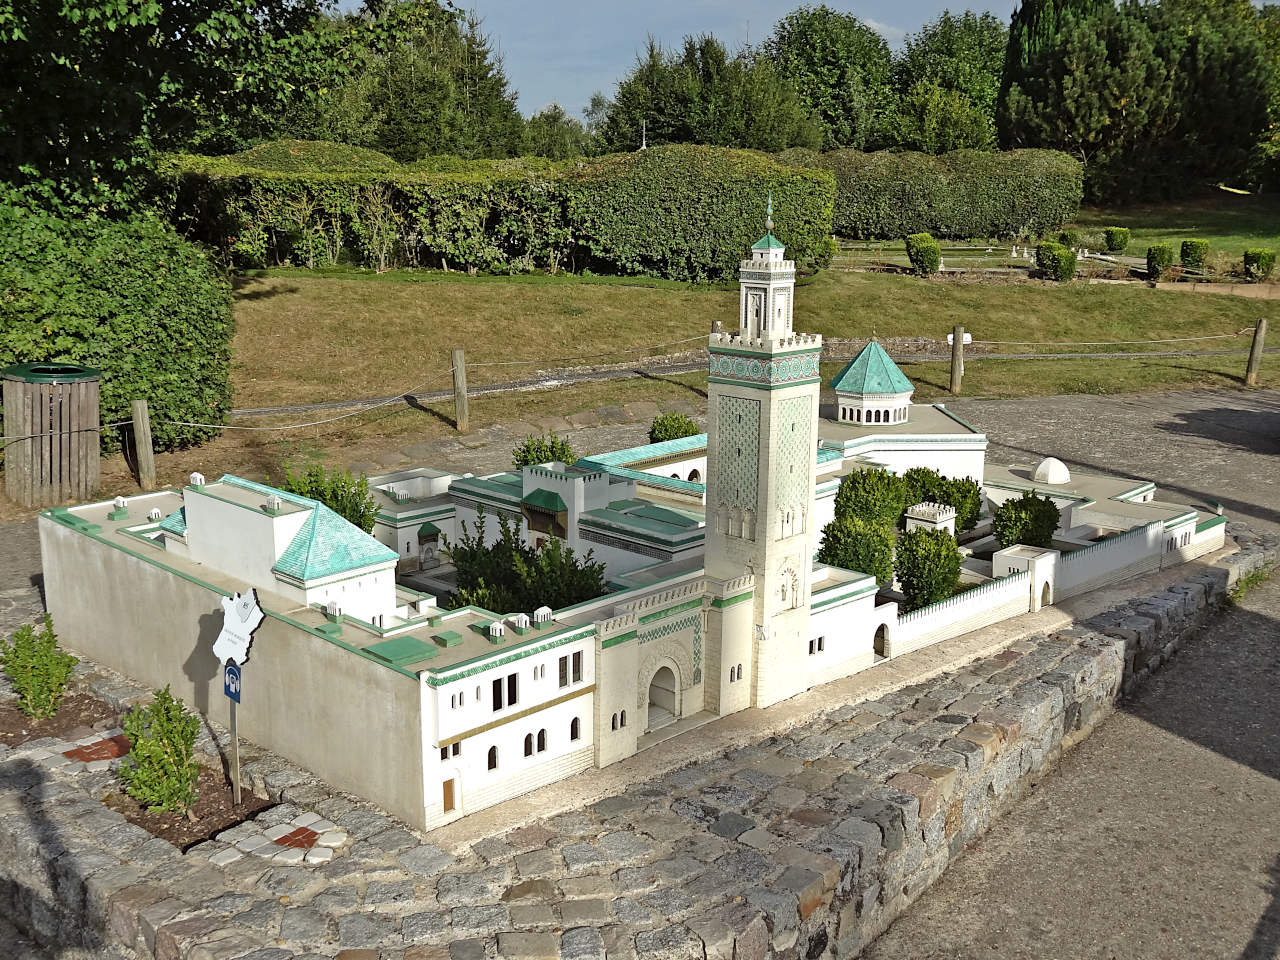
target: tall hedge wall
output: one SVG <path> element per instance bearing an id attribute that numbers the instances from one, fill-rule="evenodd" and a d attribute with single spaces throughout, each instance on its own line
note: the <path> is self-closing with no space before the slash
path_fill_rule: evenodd
<path id="1" fill-rule="evenodd" d="M 0 367 L 22 362 L 57 361 L 85 364 L 102 370 L 101 411 L 103 423 L 130 419 L 130 400 L 147 398 L 153 421 L 153 440 L 157 449 L 173 449 L 211 436 L 212 430 L 165 425 L 162 420 L 223 423 L 230 403 L 228 375 L 232 327 L 230 286 L 202 249 L 180 237 L 171 226 L 151 216 L 122 222 L 93 219 L 62 219 L 25 204 L 0 198 Z M 102 447 L 107 453 L 120 447 L 120 431 L 104 429 Z"/>
<path id="2" fill-rule="evenodd" d="M 778 234 L 801 264 L 823 264 L 831 257 L 830 224 L 836 181 L 827 171 L 793 168 L 760 154 L 696 146 L 668 146 L 637 153 L 562 163 L 432 160 L 391 171 L 328 172 L 246 168 L 244 158 L 171 157 L 166 167 L 170 202 L 176 223 L 242 267 L 292 263 L 311 267 L 346 262 L 382 269 L 398 266 L 426 266 L 497 272 L 568 268 L 651 274 L 682 280 L 714 280 L 734 276 L 745 250 L 763 231 L 765 193 L 774 193 Z"/>
<path id="3" fill-rule="evenodd" d="M 791 150 L 780 158 L 795 164 L 831 170 L 838 181 L 832 225 L 836 234 L 854 239 L 898 239 L 921 231 L 940 238 L 1000 238 L 1044 235 L 1075 217 L 1082 199 L 1083 167 L 1078 161 L 1058 151 L 1028 149 L 1003 152 L 963 150 L 937 156 L 917 153 L 837 151 L 824 154 Z"/>

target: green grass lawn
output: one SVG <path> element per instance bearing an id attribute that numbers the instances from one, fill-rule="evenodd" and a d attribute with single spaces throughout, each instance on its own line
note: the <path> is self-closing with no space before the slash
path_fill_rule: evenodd
<path id="1" fill-rule="evenodd" d="M 1242 195 L 1219 191 L 1179 202 L 1114 208 L 1085 207 L 1076 221 L 1081 229 L 1100 233 L 1105 226 L 1123 226 L 1131 228 L 1131 240 L 1126 255 L 1144 256 L 1148 246 L 1155 243 L 1170 243 L 1177 252 L 1183 239 L 1207 239 L 1213 250 L 1240 260 L 1245 248 L 1257 246 L 1280 249 L 1280 195 Z"/>

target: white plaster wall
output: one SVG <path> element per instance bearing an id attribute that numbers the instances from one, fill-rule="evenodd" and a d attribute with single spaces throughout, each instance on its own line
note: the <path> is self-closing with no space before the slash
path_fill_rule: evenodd
<path id="1" fill-rule="evenodd" d="M 594 636 L 589 636 L 569 643 L 435 687 L 437 746 L 440 739 L 449 739 L 467 731 L 486 725 L 588 687 L 595 683 Z M 507 705 L 495 712 L 492 701 L 492 683 L 494 679 L 504 678 L 513 673 L 518 677 L 518 701 L 514 707 Z M 570 658 L 570 686 L 559 687 L 558 662 L 563 655 Z M 583 680 L 572 682 L 572 655 L 575 651 L 582 654 Z M 446 619 L 441 629 L 451 629 Z M 519 637 L 508 626 L 509 636 Z M 533 677 L 535 667 L 539 673 L 538 680 Z M 491 648 L 496 652 L 501 650 L 500 644 Z"/>
<path id="2" fill-rule="evenodd" d="M 1061 599 L 1150 570 L 1160 569 L 1163 544 L 1163 524 L 1156 522 L 1114 536 L 1089 547 L 1063 555 L 1058 564 L 1055 599 Z"/>
<path id="3" fill-rule="evenodd" d="M 394 616 L 397 603 L 395 589 L 394 562 L 349 574 L 308 582 L 305 592 L 305 604 L 336 602 L 344 614 L 369 622 L 379 615 Z"/>
<path id="4" fill-rule="evenodd" d="M 969 477 L 982 486 L 986 450 L 982 445 L 972 444 L 961 446 L 947 444 L 945 440 L 939 440 L 936 444 L 929 442 L 898 443 L 891 435 L 876 439 L 876 443 L 856 448 L 856 454 L 866 456 L 885 465 L 891 472 L 900 475 L 915 467 L 928 467 L 948 478 Z"/>
<path id="5" fill-rule="evenodd" d="M 310 508 L 276 517 L 187 488 L 183 494 L 187 523 L 186 539 L 191 559 L 210 568 L 245 580 L 261 589 L 275 590 L 276 579 L 272 568 L 310 516 Z"/>
<path id="6" fill-rule="evenodd" d="M 1030 574 L 1023 572 L 1006 577 L 929 607 L 899 616 L 896 628 L 891 632 L 888 647 L 889 656 L 896 656 L 945 639 L 963 634 L 1030 609 Z"/>
<path id="7" fill-rule="evenodd" d="M 705 450 L 695 456 L 691 456 L 686 459 L 657 466 L 643 468 L 642 472 L 657 476 L 668 477 L 675 475 L 682 480 L 690 481 L 690 473 L 696 469 L 699 477 L 693 482 L 707 483 L 707 471 L 706 467 L 707 459 Z"/>

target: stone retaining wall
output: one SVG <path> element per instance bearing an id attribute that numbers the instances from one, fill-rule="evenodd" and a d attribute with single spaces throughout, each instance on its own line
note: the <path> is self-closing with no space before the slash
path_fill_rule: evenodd
<path id="1" fill-rule="evenodd" d="M 1142 596 L 1061 632 L 1018 640 L 1002 652 L 870 701 L 847 704 L 795 729 L 643 783 L 581 809 L 479 840 L 456 857 L 420 840 L 386 817 L 266 760 L 254 786 L 285 802 L 270 815 L 285 821 L 309 809 L 341 826 L 355 841 L 329 863 L 283 867 L 246 852 L 240 832 L 182 853 L 126 823 L 97 800 L 108 778 L 32 752 L 0 753 L 0 912 L 64 957 L 155 958 L 162 960 L 286 960 L 368 948 L 360 960 L 445 960 L 553 957 L 729 960 L 851 958 L 889 925 L 962 851 L 1115 706 L 1118 695 L 1165 661 L 1225 597 L 1235 579 L 1275 559 L 1276 541 L 1233 525 L 1241 551 L 1153 596 Z"/>

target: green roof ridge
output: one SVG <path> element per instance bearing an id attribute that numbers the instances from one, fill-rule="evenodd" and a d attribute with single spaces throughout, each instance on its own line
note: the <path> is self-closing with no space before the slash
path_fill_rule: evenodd
<path id="1" fill-rule="evenodd" d="M 832 389 L 840 393 L 865 394 L 897 394 L 914 392 L 914 386 L 874 338 L 839 372 L 831 384 Z"/>
<path id="2" fill-rule="evenodd" d="M 769 231 L 759 240 L 753 244 L 751 249 L 759 250 L 785 249 L 784 244 L 780 241 Z"/>

